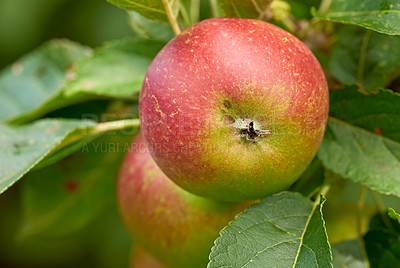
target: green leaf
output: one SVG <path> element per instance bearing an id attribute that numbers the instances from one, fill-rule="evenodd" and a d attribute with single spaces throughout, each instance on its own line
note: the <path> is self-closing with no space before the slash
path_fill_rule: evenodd
<path id="1" fill-rule="evenodd" d="M 133 94 L 139 92 L 147 69 L 152 60 L 165 43 L 136 37 L 107 42 L 103 47 L 96 49 L 92 55 L 85 57 L 74 63 L 73 68 L 68 69 L 68 74 L 62 74 L 63 79 L 56 88 L 53 93 L 45 91 L 41 92 L 44 100 L 40 102 L 33 101 L 34 104 L 30 110 L 21 111 L 8 121 L 14 124 L 19 124 L 28 122 L 54 110 L 74 104 L 94 99 L 115 98 L 132 98 Z M 29 88 L 24 88 L 24 95 L 27 101 L 38 93 Z M 18 102 L 9 98 L 6 102 L 5 107 Z M 18 83 L 18 79 L 14 77 L 9 77 L 10 83 Z M 18 97 L 18 94 L 7 94 L 13 98 Z M 27 81 L 27 85 L 36 83 L 31 81 Z M 41 65 L 39 61 L 35 63 Z M 63 78 L 67 75 L 67 79 Z"/>
<path id="2" fill-rule="evenodd" d="M 400 224 L 400 214 L 396 213 L 392 208 L 388 208 L 388 216 L 393 219 L 398 221 Z"/>
<path id="3" fill-rule="evenodd" d="M 81 145 L 83 144 L 78 142 L 83 139 L 89 139 L 103 133 L 121 130 L 121 133 L 130 136 L 136 133 L 136 130 L 127 132 L 127 129 L 135 129 L 139 126 L 139 119 L 133 119 L 121 120 L 96 124 L 94 121 L 84 120 L 70 120 L 44 119 L 28 125 L 20 126 L 12 126 L 0 124 L 0 153 L 0 157 L 3 161 L 0 165 L 0 194 L 4 191 L 35 166 L 47 156 L 54 157 L 49 161 L 53 163 L 77 149 L 77 143 Z"/>
<path id="4" fill-rule="evenodd" d="M 163 4 L 161 0 L 107 0 L 108 2 L 128 11 L 133 11 L 137 12 L 145 17 L 155 21 L 164 22 L 168 22 L 168 20 Z M 177 0 L 168 0 L 174 7 L 177 2 Z"/>
<path id="5" fill-rule="evenodd" d="M 392 220 L 388 217 L 386 215 L 376 214 L 374 218 L 371 221 L 370 226 L 370 230 L 364 235 L 364 239 L 365 247 L 371 267 L 400 267 L 400 226 L 397 220 Z"/>
<path id="6" fill-rule="evenodd" d="M 314 16 L 324 20 L 356 25 L 388 35 L 400 35 L 400 0 L 395 0 L 334 0 L 331 5 L 329 12 L 326 14 L 321 14 L 316 9 L 312 9 L 312 13 Z"/>
<path id="7" fill-rule="evenodd" d="M 128 12 L 129 16 L 129 20 L 131 28 L 139 35 L 147 39 L 156 40 L 160 41 L 167 42 L 172 39 L 175 35 L 172 28 L 169 24 L 159 22 L 151 20 L 143 16 L 136 12 Z"/>
<path id="8" fill-rule="evenodd" d="M 334 45 L 331 56 L 330 65 L 332 75 L 342 83 L 349 83 L 360 84 L 363 91 L 367 92 L 381 87 L 384 88 L 400 73 L 400 61 L 397 59 L 400 58 L 400 36 L 390 36 L 369 31 L 358 27 L 351 26 L 347 26 L 337 33 L 337 41 Z"/>
<path id="9" fill-rule="evenodd" d="M 377 135 L 381 135 L 400 143 L 400 127 L 398 123 L 400 120 L 400 94 L 387 90 L 380 90 L 376 93 L 367 95 L 359 92 L 357 86 L 351 85 L 341 90 L 335 90 L 330 93 L 330 115 L 334 117 L 373 132 Z"/>
<path id="10" fill-rule="evenodd" d="M 71 78 L 66 85 L 64 91 L 65 98 L 78 98 L 83 94 L 91 94 L 104 97 L 125 97 L 129 96 L 140 91 L 146 71 L 152 60 L 165 43 L 138 38 L 131 38 L 107 42 L 104 47 L 95 50 L 92 56 L 79 61 L 70 76 Z"/>
<path id="11" fill-rule="evenodd" d="M 0 73 L 0 120 L 4 120 L 19 116 L 19 115 L 29 113 L 48 102 L 52 99 L 56 98 L 62 87 L 70 70 L 74 66 L 75 62 L 90 53 L 90 49 L 67 40 L 53 40 L 46 43 L 35 51 L 23 57 Z"/>
<path id="12" fill-rule="evenodd" d="M 313 8 L 311 7 L 317 6 L 320 4 L 320 0 L 287 0 L 286 2 L 290 5 L 291 9 L 291 14 L 297 19 L 305 19 L 310 20 L 312 17 L 310 10 Z"/>
<path id="13" fill-rule="evenodd" d="M 243 267 L 247 266 L 258 267 L 332 267 L 332 258 L 325 230 L 321 209 L 324 199 L 320 204 L 314 203 L 297 193 L 283 192 L 283 193 L 270 196 L 251 206 L 244 212 L 239 214 L 237 218 L 221 231 L 221 236 L 217 239 L 210 255 L 210 261 L 207 267 Z"/>
<path id="14" fill-rule="evenodd" d="M 255 18 L 260 18 L 264 17 L 266 11 L 269 6 L 269 1 L 261 0 L 220 0 L 220 5 L 223 12 L 225 16 L 230 17 L 234 17 Z"/>
<path id="15" fill-rule="evenodd" d="M 3 192 L 42 160 L 51 150 L 60 145 L 67 136 L 76 132 L 81 132 L 82 129 L 87 129 L 95 126 L 94 121 L 45 119 L 29 125 L 21 126 L 9 126 L 4 124 L 0 124 L 0 159 L 2 160 L 0 164 L 0 193 Z"/>
<path id="16" fill-rule="evenodd" d="M 364 263 L 361 249 L 359 240 L 350 240 L 348 241 L 341 242 L 332 246 L 333 264 L 334 268 L 365 268 L 365 263 Z"/>
<path id="17" fill-rule="evenodd" d="M 318 152 L 318 156 L 325 167 L 339 174 L 343 177 L 368 186 L 372 189 L 384 194 L 392 194 L 400 197 L 400 144 L 385 137 L 375 135 L 367 131 L 333 118 L 329 118 L 328 124 L 325 135 Z"/>
<path id="18" fill-rule="evenodd" d="M 20 237 L 39 235 L 44 232 L 46 236 L 56 237 L 65 235 L 83 228 L 92 220 L 105 205 L 113 203 L 115 198 L 115 184 L 120 164 L 125 153 L 129 148 L 133 135 L 106 135 L 92 142 L 85 144 L 81 150 L 54 165 L 29 173 L 22 182 L 22 195 L 23 223 L 19 233 Z"/>

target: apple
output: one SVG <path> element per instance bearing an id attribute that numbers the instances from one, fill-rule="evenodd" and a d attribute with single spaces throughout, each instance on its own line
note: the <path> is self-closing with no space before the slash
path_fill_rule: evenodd
<path id="1" fill-rule="evenodd" d="M 133 251 L 131 264 L 129 268 L 164 268 L 166 267 L 162 264 L 155 258 L 142 248 L 140 247 L 135 247 Z"/>
<path id="2" fill-rule="evenodd" d="M 226 201 L 254 200 L 282 190 L 291 185 L 302 173 L 309 164 L 318 149 L 326 127 L 329 103 L 327 82 L 320 64 L 310 50 L 299 40 L 289 33 L 274 25 L 258 20 L 238 18 L 215 18 L 202 21 L 187 29 L 170 41 L 159 53 L 150 65 L 144 80 L 139 101 L 139 113 L 142 133 L 153 157 L 164 173 L 178 185 L 196 195 Z"/>
<path id="3" fill-rule="evenodd" d="M 176 185 L 161 171 L 152 158 L 141 136 L 138 136 L 132 144 L 122 164 L 119 176 L 117 191 L 118 203 L 123 220 L 128 229 L 138 244 L 168 267 L 206 267 L 213 242 L 219 236 L 219 231 L 231 221 L 236 215 L 247 207 L 250 203 L 229 203 L 207 199 L 190 194 Z"/>

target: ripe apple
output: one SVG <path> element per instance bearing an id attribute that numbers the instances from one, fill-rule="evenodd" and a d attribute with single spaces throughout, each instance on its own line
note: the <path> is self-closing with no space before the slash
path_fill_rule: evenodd
<path id="1" fill-rule="evenodd" d="M 315 155 L 324 134 L 328 113 L 328 88 L 322 68 L 312 53 L 301 41 L 280 28 L 262 21 L 238 18 L 216 18 L 202 21 L 184 31 L 169 42 L 154 59 L 146 74 L 139 101 L 139 111 L 142 133 L 153 157 L 164 173 L 178 185 L 194 194 L 210 198 L 228 201 L 254 200 L 284 189 L 292 184 L 302 173 Z"/>
<path id="2" fill-rule="evenodd" d="M 133 251 L 132 257 L 132 261 L 130 267 L 131 268 L 164 268 L 166 267 L 162 264 L 155 258 L 142 248 L 140 247 L 135 247 Z"/>
<path id="3" fill-rule="evenodd" d="M 118 202 L 121 214 L 126 226 L 138 244 L 167 266 L 172 267 L 205 267 L 208 262 L 208 256 L 214 241 L 218 236 L 220 230 L 234 219 L 235 215 L 247 207 L 250 203 L 227 203 L 198 197 L 185 191 L 168 179 L 155 163 L 148 151 L 142 137 L 138 136 L 131 146 L 122 164 L 120 172 L 117 191 Z"/>

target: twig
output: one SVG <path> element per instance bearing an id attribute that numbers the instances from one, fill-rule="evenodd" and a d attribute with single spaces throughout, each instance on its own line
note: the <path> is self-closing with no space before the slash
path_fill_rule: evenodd
<path id="1" fill-rule="evenodd" d="M 164 6 L 166 13 L 167 17 L 172 28 L 175 34 L 175 35 L 179 35 L 181 32 L 181 31 L 175 16 L 168 1 L 169 0 L 162 0 L 162 2 Z"/>
<path id="2" fill-rule="evenodd" d="M 333 0 L 322 0 L 319 7 L 318 12 L 322 14 L 325 14 L 329 9 L 331 5 L 332 1 Z"/>
<path id="3" fill-rule="evenodd" d="M 359 196 L 357 203 L 357 218 L 356 216 L 357 228 L 358 238 L 360 245 L 364 263 L 365 267 L 365 268 L 369 268 L 371 266 L 370 265 L 367 253 L 365 247 L 364 238 L 363 240 L 362 233 L 361 214 L 364 207 L 365 199 L 367 192 L 368 188 L 367 187 L 363 185 L 361 188 Z"/>
<path id="4" fill-rule="evenodd" d="M 140 123 L 139 119 L 127 119 L 125 120 L 121 120 L 108 122 L 100 123 L 88 130 L 82 128 L 82 131 L 86 131 L 86 133 L 79 133 L 68 137 L 64 140 L 57 146 L 51 150 L 51 153 L 59 150 L 78 141 L 94 135 L 97 135 L 103 133 L 112 131 L 125 129 L 139 127 Z"/>
<path id="5" fill-rule="evenodd" d="M 218 3 L 217 1 L 219 0 L 210 0 L 210 4 L 212 12 L 213 17 L 218 17 L 220 16 L 219 12 Z"/>
<path id="6" fill-rule="evenodd" d="M 391 222 L 387 216 L 386 218 L 386 209 L 381 197 L 376 191 L 371 191 L 374 201 L 383 222 L 386 226 L 388 228 L 393 230 L 394 228 Z"/>
<path id="7" fill-rule="evenodd" d="M 198 22 L 200 17 L 200 0 L 192 0 L 190 3 L 190 9 L 191 23 L 194 24 Z"/>
<path id="8" fill-rule="evenodd" d="M 371 34 L 371 30 L 367 30 L 367 31 L 364 35 L 362 41 L 360 55 L 360 60 L 359 62 L 357 76 L 359 83 L 362 83 L 363 79 L 365 66 L 367 54 L 368 45 Z"/>

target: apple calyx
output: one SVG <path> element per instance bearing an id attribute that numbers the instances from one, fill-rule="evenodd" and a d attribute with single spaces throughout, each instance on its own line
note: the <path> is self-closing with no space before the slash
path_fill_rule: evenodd
<path id="1" fill-rule="evenodd" d="M 240 118 L 233 122 L 233 124 L 234 128 L 238 130 L 239 134 L 239 137 L 244 138 L 246 138 L 246 141 L 253 142 L 255 142 L 259 140 L 259 139 L 271 134 L 273 132 L 270 130 L 266 130 L 258 129 L 255 125 L 254 121 L 251 119 L 244 118 Z"/>

